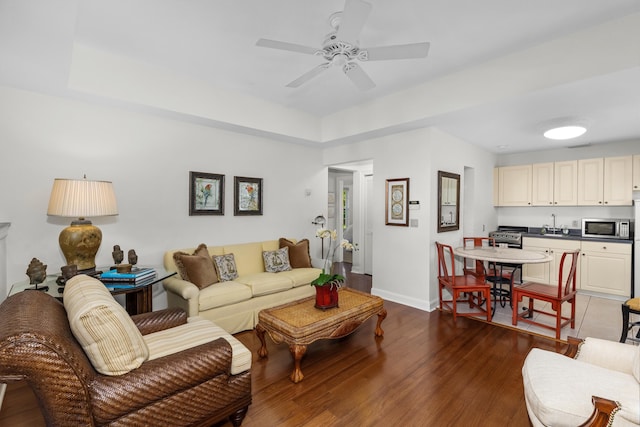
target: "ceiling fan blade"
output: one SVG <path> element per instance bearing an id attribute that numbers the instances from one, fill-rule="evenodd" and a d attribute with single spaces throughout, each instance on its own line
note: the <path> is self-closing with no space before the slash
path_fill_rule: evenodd
<path id="1" fill-rule="evenodd" d="M 295 80 L 286 85 L 287 87 L 296 88 L 300 86 L 318 75 L 330 67 L 332 65 L 329 63 L 324 63 L 312 69 Z"/>
<path id="2" fill-rule="evenodd" d="M 376 86 L 372 79 L 368 75 L 357 63 L 351 62 L 343 65 L 343 71 L 356 86 L 361 90 L 365 91 L 373 88 Z"/>
<path id="3" fill-rule="evenodd" d="M 355 45 L 364 25 L 372 8 L 371 4 L 361 0 L 346 0 L 345 7 L 341 17 L 336 36 L 337 40 L 343 41 Z"/>
<path id="4" fill-rule="evenodd" d="M 424 42 L 419 43 L 368 48 L 360 50 L 367 52 L 366 60 L 372 61 L 381 60 L 412 59 L 413 58 L 422 58 L 427 56 L 429 51 L 430 43 Z"/>
<path id="5" fill-rule="evenodd" d="M 319 49 L 297 44 L 261 38 L 256 43 L 257 46 L 270 48 L 295 52 L 314 55 L 319 51 Z"/>

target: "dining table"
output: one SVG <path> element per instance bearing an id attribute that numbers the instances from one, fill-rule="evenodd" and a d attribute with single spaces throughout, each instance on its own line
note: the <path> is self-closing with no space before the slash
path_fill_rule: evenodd
<path id="1" fill-rule="evenodd" d="M 482 262 L 494 263 L 497 265 L 521 266 L 523 264 L 531 264 L 551 262 L 554 258 L 546 253 L 515 248 L 496 246 L 491 247 L 481 246 L 473 247 L 470 246 L 466 247 L 458 247 L 454 249 L 454 254 L 459 257 L 471 259 Z M 504 304 L 506 293 L 510 299 L 511 294 L 510 287 L 509 291 L 503 290 L 502 287 L 498 288 L 499 280 L 489 280 L 492 284 L 492 294 L 494 298 L 492 311 L 495 313 L 496 303 L 499 296 L 501 299 L 501 306 L 505 307 Z"/>
<path id="2" fill-rule="evenodd" d="M 461 257 L 466 258 L 483 261 L 510 264 L 527 264 L 551 262 L 554 259 L 548 254 L 540 252 L 522 249 L 505 247 L 458 247 L 454 249 L 454 254 Z"/>

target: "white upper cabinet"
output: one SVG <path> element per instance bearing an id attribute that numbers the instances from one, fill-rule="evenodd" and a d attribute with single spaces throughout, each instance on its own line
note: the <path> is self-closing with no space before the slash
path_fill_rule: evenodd
<path id="1" fill-rule="evenodd" d="M 603 205 L 603 191 L 604 169 L 604 158 L 596 158 L 594 159 L 586 159 L 578 160 L 578 205 Z"/>
<path id="2" fill-rule="evenodd" d="M 621 157 L 608 157 L 604 159 L 604 205 L 632 205 L 633 201 L 633 182 L 633 156 L 623 156 Z"/>
<path id="3" fill-rule="evenodd" d="M 534 206 L 544 206 L 553 205 L 554 201 L 554 163 L 538 163 L 532 165 L 532 197 L 531 204 Z"/>
<path id="4" fill-rule="evenodd" d="M 540 163 L 532 165 L 532 206 L 573 206 L 577 205 L 577 193 L 578 163 L 575 159 L 574 161 L 569 161 L 550 163 Z"/>
<path id="5" fill-rule="evenodd" d="M 576 206 L 578 199 L 578 160 L 573 160 L 554 163 L 554 193 L 553 204 L 559 206 Z"/>
<path id="6" fill-rule="evenodd" d="M 499 167 L 499 206 L 531 206 L 532 176 L 532 165 L 522 165 L 518 166 Z"/>
<path id="7" fill-rule="evenodd" d="M 496 206 L 632 206 L 633 191 L 640 191 L 640 155 L 586 159 L 512 166 L 494 168 L 493 202 Z"/>

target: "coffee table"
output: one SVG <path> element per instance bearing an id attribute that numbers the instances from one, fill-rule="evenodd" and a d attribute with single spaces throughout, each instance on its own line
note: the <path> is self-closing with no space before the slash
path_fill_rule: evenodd
<path id="1" fill-rule="evenodd" d="M 361 292 L 348 288 L 340 288 L 339 293 L 339 307 L 326 310 L 321 310 L 314 307 L 316 297 L 310 297 L 260 311 L 258 315 L 258 322 L 256 326 L 256 333 L 261 342 L 261 347 L 258 351 L 259 357 L 266 357 L 268 353 L 265 338 L 265 331 L 275 344 L 287 343 L 294 361 L 294 369 L 290 376 L 291 381 L 298 384 L 304 377 L 299 364 L 305 353 L 308 345 L 319 339 L 334 339 L 343 337 L 351 333 L 374 314 L 378 315 L 375 336 L 382 336 L 384 332 L 381 327 L 382 321 L 386 318 L 387 312 L 383 305 L 383 300 L 379 297 Z"/>

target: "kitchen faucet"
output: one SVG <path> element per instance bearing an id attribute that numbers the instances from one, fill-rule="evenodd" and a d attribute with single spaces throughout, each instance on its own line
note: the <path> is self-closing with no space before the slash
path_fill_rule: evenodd
<path id="1" fill-rule="evenodd" d="M 554 234 L 556 234 L 556 214 L 552 213 L 551 215 L 553 219 L 552 232 Z"/>

